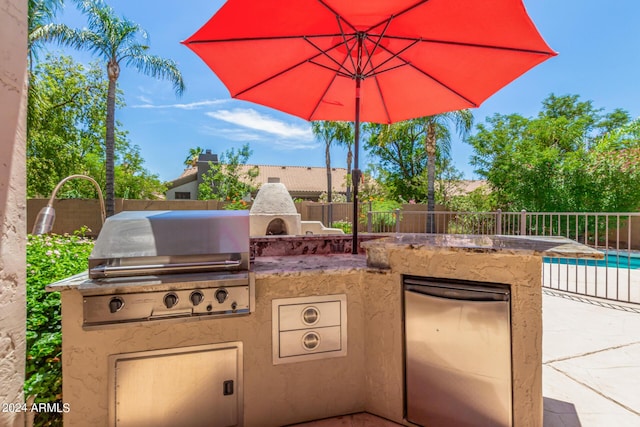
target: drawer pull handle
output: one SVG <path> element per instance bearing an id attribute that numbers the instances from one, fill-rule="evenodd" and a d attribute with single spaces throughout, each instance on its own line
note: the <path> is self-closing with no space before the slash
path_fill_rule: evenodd
<path id="1" fill-rule="evenodd" d="M 316 324 L 319 320 L 320 318 L 320 314 L 319 310 L 315 307 L 308 307 L 302 311 L 302 321 L 307 325 L 312 325 Z"/>
<path id="2" fill-rule="evenodd" d="M 320 344 L 320 337 L 317 333 L 312 331 L 305 334 L 302 339 L 302 343 L 305 350 L 310 351 L 317 349 Z"/>

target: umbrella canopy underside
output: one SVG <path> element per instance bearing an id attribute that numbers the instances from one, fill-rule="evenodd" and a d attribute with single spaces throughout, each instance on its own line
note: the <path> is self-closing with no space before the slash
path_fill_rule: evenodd
<path id="1" fill-rule="evenodd" d="M 492 94 L 527 71 L 555 54 L 542 38 L 528 16 L 521 0 L 394 0 L 276 0 L 272 1 L 230 0 L 199 30 L 184 43 L 206 62 L 226 86 L 232 97 L 264 105 L 310 120 L 353 120 L 356 99 L 354 80 L 360 78 L 361 120 L 367 122 L 388 123 L 455 110 L 477 107 Z"/>

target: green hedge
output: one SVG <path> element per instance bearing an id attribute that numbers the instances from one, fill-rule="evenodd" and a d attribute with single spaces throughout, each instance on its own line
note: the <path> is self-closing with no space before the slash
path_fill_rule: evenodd
<path id="1" fill-rule="evenodd" d="M 27 351 L 26 370 L 24 390 L 26 396 L 36 396 L 35 403 L 49 403 L 62 402 L 62 367 L 61 362 L 62 350 L 60 294 L 56 292 L 51 293 L 45 292 L 45 286 L 49 284 L 86 270 L 88 257 L 93 247 L 93 241 L 84 237 L 85 228 L 74 235 L 44 235 L 40 236 L 28 235 L 27 246 L 27 322 L 26 329 Z M 62 426 L 61 413 L 36 413 L 35 426 Z"/>

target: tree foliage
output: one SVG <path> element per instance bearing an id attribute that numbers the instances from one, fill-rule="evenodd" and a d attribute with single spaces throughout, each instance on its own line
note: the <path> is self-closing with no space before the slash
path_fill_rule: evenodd
<path id="1" fill-rule="evenodd" d="M 139 25 L 125 18 L 116 15 L 115 11 L 102 0 L 77 0 L 78 7 L 87 19 L 87 27 L 82 29 L 72 29 L 63 24 L 49 23 L 39 29 L 39 40 L 56 42 L 63 45 L 91 52 L 105 62 L 108 80 L 108 87 L 106 96 L 105 167 L 105 176 L 106 208 L 108 216 L 115 214 L 115 142 L 116 138 L 115 115 L 117 84 L 122 65 L 134 68 L 139 72 L 151 77 L 170 81 L 174 87 L 176 94 L 180 95 L 184 90 L 184 82 L 175 62 L 148 53 L 147 34 Z"/>
<path id="2" fill-rule="evenodd" d="M 350 148 L 348 141 L 353 139 L 353 136 L 351 124 L 347 122 L 329 121 L 316 121 L 312 123 L 312 131 L 315 137 L 324 143 L 325 147 L 325 160 L 327 179 L 327 202 L 331 203 L 333 201 L 332 194 L 332 185 L 331 162 L 330 149 L 333 144 L 339 143 Z M 350 169 L 350 163 L 348 158 L 348 166 Z"/>
<path id="3" fill-rule="evenodd" d="M 194 148 L 190 148 L 188 154 L 183 163 L 185 166 L 190 167 L 196 167 L 199 156 L 205 151 L 200 147 L 196 147 Z"/>
<path id="4" fill-rule="evenodd" d="M 247 162 L 252 153 L 247 143 L 237 150 L 232 147 L 220 155 L 218 163 L 209 162 L 209 170 L 203 174 L 203 181 L 199 186 L 199 200 L 214 200 L 228 202 L 232 208 L 238 207 L 242 207 L 242 201 L 245 201 L 255 189 L 254 181 L 259 172 L 257 167 L 250 168 L 246 170 L 243 167 Z"/>
<path id="5" fill-rule="evenodd" d="M 366 149 L 376 158 L 377 163 L 374 167 L 374 173 L 378 181 L 384 188 L 389 197 L 397 200 L 402 199 L 406 200 L 413 199 L 420 201 L 426 200 L 426 189 L 421 184 L 421 178 L 425 176 L 427 157 L 424 144 L 424 140 L 426 136 L 426 130 L 420 126 L 415 126 L 411 120 L 390 125 L 376 124 L 366 124 L 365 128 L 369 136 L 366 142 Z"/>
<path id="6" fill-rule="evenodd" d="M 57 183 L 62 179 L 73 174 L 84 174 L 93 177 L 105 188 L 104 143 L 107 81 L 96 63 L 87 68 L 74 62 L 70 57 L 49 55 L 46 60 L 36 64 L 30 78 L 30 90 L 37 94 L 40 101 L 27 111 L 27 197 L 49 196 Z M 166 190 L 157 176 L 149 173 L 144 167 L 139 147 L 130 144 L 125 133 L 116 126 L 115 153 L 115 172 L 118 179 L 114 192 L 118 197 L 133 198 L 155 198 Z M 86 197 L 95 197 L 95 189 L 86 181 L 70 181 L 63 189 L 61 196 Z M 121 93 L 118 102 L 123 105 Z"/>
<path id="7" fill-rule="evenodd" d="M 535 118 L 526 118 L 517 114 L 503 115 L 497 114 L 487 119 L 485 124 L 478 125 L 476 134 L 467 139 L 475 151 L 470 162 L 476 167 L 476 172 L 488 180 L 495 195 L 498 206 L 506 210 L 518 211 L 522 209 L 547 212 L 632 211 L 640 207 L 640 172 L 638 168 L 639 159 L 637 149 L 640 145 L 637 121 L 631 121 L 628 113 L 620 108 L 608 113 L 595 108 L 591 101 L 581 101 L 577 95 L 556 96 L 552 94 L 542 102 L 542 111 Z"/>
<path id="8" fill-rule="evenodd" d="M 372 173 L 384 190 L 383 194 L 388 198 L 400 201 L 407 201 L 411 200 L 421 203 L 428 201 L 429 193 L 428 164 L 429 157 L 426 142 L 430 126 L 435 132 L 435 156 L 434 160 L 435 172 L 434 188 L 442 186 L 436 186 L 435 182 L 445 179 L 455 179 L 460 176 L 448 160 L 449 154 L 451 135 L 446 121 L 435 121 L 429 117 L 400 122 L 391 125 L 373 124 L 367 124 L 365 130 L 369 136 L 366 142 L 366 148 L 371 155 L 376 158 L 377 162 L 373 167 Z"/>

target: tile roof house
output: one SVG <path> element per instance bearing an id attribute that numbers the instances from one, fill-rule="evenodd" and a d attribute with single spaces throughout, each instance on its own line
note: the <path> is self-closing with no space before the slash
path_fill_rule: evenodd
<path id="1" fill-rule="evenodd" d="M 317 201 L 320 194 L 327 191 L 327 176 L 325 167 L 290 166 L 274 165 L 242 165 L 240 169 L 244 172 L 251 168 L 257 167 L 259 171 L 258 175 L 254 181 L 254 185 L 259 188 L 263 184 L 269 182 L 270 178 L 278 178 L 280 182 L 284 184 L 293 198 Z M 211 153 L 211 150 L 207 150 L 201 154 L 195 167 L 189 167 L 176 179 L 169 182 L 169 188 L 166 194 L 166 200 L 185 199 L 198 200 L 198 185 L 202 180 L 202 176 L 209 168 L 208 161 L 218 162 L 217 155 Z M 332 188 L 334 193 L 346 193 L 346 180 L 347 172 L 345 168 L 332 168 Z"/>

